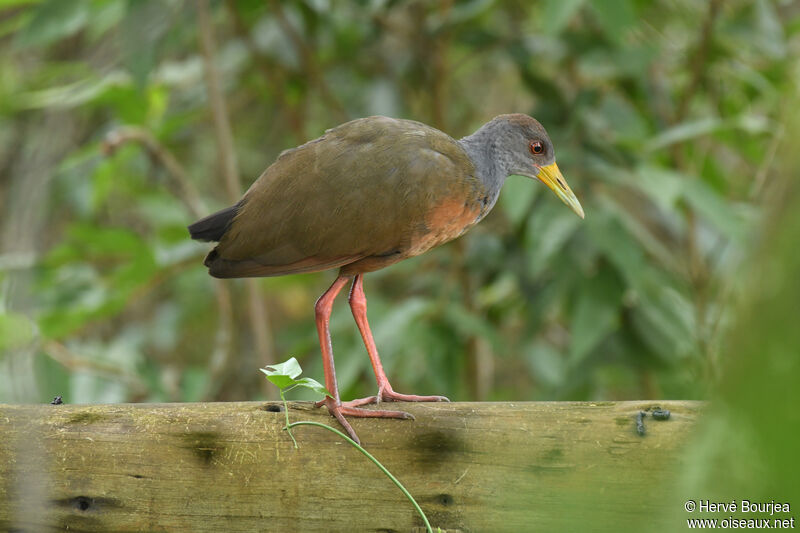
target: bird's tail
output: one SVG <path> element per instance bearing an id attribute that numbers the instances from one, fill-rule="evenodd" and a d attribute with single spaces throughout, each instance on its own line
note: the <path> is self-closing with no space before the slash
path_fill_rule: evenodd
<path id="1" fill-rule="evenodd" d="M 192 239 L 204 241 L 219 241 L 229 228 L 241 205 L 241 201 L 235 205 L 221 210 L 205 217 L 188 226 L 189 233 Z"/>

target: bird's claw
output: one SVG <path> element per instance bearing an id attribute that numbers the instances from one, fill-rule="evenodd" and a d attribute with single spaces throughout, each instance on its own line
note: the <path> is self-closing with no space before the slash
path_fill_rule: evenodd
<path id="1" fill-rule="evenodd" d="M 369 398 L 342 403 L 336 401 L 328 397 L 318 403 L 326 405 L 330 414 L 337 419 L 349 435 L 356 443 L 360 444 L 360 441 L 353 429 L 344 416 L 363 418 L 384 418 L 407 419 L 413 420 L 416 418 L 412 414 L 402 411 L 383 410 L 373 409 L 364 409 L 359 406 L 368 404 L 363 400 L 368 400 Z"/>
<path id="2" fill-rule="evenodd" d="M 377 395 L 351 401 L 358 405 L 367 405 L 373 403 L 380 405 L 381 402 L 449 402 L 450 400 L 444 396 L 435 395 L 425 396 L 404 394 L 395 392 L 388 385 L 380 387 Z M 352 402 L 347 402 L 348 406 Z"/>

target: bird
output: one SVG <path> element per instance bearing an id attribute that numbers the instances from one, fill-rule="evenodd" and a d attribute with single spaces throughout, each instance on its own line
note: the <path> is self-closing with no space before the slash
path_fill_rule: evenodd
<path id="1" fill-rule="evenodd" d="M 485 217 L 494 206 L 507 177 L 517 175 L 540 180 L 582 219 L 583 208 L 557 167 L 553 145 L 544 127 L 534 118 L 520 113 L 499 115 L 459 141 L 440 130 L 417 121 L 378 116 L 355 119 L 325 131 L 322 136 L 283 152 L 256 180 L 237 203 L 188 225 L 191 239 L 218 243 L 203 260 L 211 277 L 228 278 L 275 276 L 338 269 L 338 276 L 315 303 L 315 318 L 323 362 L 325 385 L 330 394 L 317 405 L 325 405 L 354 441 L 361 442 L 346 417 L 366 417 L 414 419 L 408 412 L 363 407 L 384 402 L 425 402 L 448 401 L 445 396 L 420 396 L 395 392 L 386 376 L 367 319 L 367 303 L 363 285 L 363 275 L 418 255 L 460 236 Z M 378 387 L 377 395 L 345 402 L 341 401 L 337 385 L 329 325 L 332 306 L 338 294 L 349 283 L 349 304 L 372 365 Z"/>

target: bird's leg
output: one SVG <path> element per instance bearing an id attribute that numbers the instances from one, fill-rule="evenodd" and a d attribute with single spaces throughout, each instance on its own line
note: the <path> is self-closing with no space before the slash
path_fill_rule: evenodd
<path id="1" fill-rule="evenodd" d="M 392 388 L 384 371 L 367 319 L 367 303 L 363 287 L 363 274 L 357 274 L 354 279 L 349 296 L 349 304 L 366 348 L 375 374 L 378 386 L 378 395 L 351 401 L 344 404 L 352 407 L 385 401 L 431 402 L 442 401 L 449 401 L 445 396 L 421 396 L 396 393 Z"/>
<path id="2" fill-rule="evenodd" d="M 350 278 L 343 276 L 339 276 L 330 287 L 318 300 L 315 305 L 315 315 L 322 354 L 325 382 L 326 387 L 333 397 L 326 396 L 324 402 L 330 412 L 340 423 L 352 439 L 360 443 L 359 439 L 353 429 L 344 417 L 344 415 L 359 417 L 400 418 L 406 419 L 414 417 L 410 414 L 399 411 L 373 410 L 361 409 L 356 405 L 341 405 L 335 372 L 329 325 L 329 321 L 334 300 L 343 287 Z"/>

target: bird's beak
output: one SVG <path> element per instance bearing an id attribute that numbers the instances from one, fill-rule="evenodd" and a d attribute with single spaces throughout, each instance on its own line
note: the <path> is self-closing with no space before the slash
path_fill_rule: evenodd
<path id="1" fill-rule="evenodd" d="M 562 175 L 556 163 L 545 166 L 539 167 L 539 171 L 537 178 L 550 188 L 556 195 L 580 217 L 584 219 L 584 212 L 580 203 Z"/>

